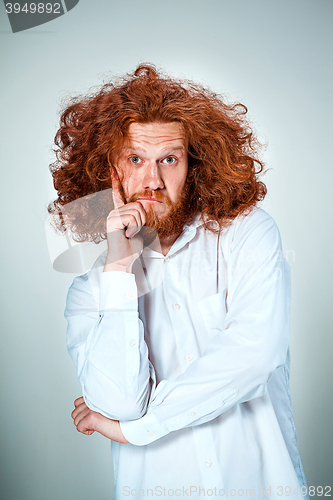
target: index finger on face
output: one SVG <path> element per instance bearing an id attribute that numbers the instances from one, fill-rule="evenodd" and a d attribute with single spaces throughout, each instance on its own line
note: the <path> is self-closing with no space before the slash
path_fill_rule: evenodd
<path id="1" fill-rule="evenodd" d="M 119 177 L 117 171 L 112 165 L 111 170 L 112 191 L 113 205 L 114 203 L 114 208 L 116 208 L 117 209 L 124 205 L 124 202 L 122 197 L 120 193 L 121 185 Z"/>

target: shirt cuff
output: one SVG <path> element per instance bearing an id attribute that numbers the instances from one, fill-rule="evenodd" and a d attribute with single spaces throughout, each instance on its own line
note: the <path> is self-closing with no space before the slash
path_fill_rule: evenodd
<path id="1" fill-rule="evenodd" d="M 131 311 L 137 311 L 138 307 L 137 302 L 137 288 L 134 274 L 132 274 L 120 271 L 110 271 L 108 272 L 102 272 L 100 279 L 99 308 L 100 312 Z"/>
<path id="2" fill-rule="evenodd" d="M 130 443 L 134 445 L 141 446 L 149 444 L 162 437 L 168 434 L 169 432 L 156 418 L 153 413 L 144 415 L 142 418 L 136 420 L 126 421 L 120 421 L 120 426 L 123 433 L 125 437 Z"/>

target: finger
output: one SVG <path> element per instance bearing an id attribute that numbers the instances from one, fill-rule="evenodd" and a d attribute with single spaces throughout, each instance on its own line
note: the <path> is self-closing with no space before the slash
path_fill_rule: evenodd
<path id="1" fill-rule="evenodd" d="M 95 431 L 112 440 L 115 436 L 115 429 L 118 423 L 120 429 L 119 423 L 100 414 L 96 412 L 92 412 L 81 421 L 77 427 L 77 430 L 85 434 L 89 434 Z"/>
<path id="2" fill-rule="evenodd" d="M 114 208 L 119 208 L 124 205 L 124 202 L 121 193 L 122 188 L 118 173 L 114 167 L 112 165 L 111 170 L 112 194 Z"/>
<path id="3" fill-rule="evenodd" d="M 88 430 L 81 432 L 86 435 L 91 435 L 96 431 L 92 430 Z"/>
<path id="4" fill-rule="evenodd" d="M 74 406 L 76 407 L 83 403 L 84 401 L 84 399 L 82 395 L 81 397 L 75 400 L 74 402 Z"/>
<path id="5" fill-rule="evenodd" d="M 136 201 L 128 204 L 125 209 L 123 208 L 124 212 L 133 213 L 135 216 L 135 223 L 127 225 L 127 227 L 129 226 L 132 228 L 125 232 L 126 238 L 131 238 L 137 234 L 146 223 L 147 214 L 143 206 L 140 201 Z"/>
<path id="6" fill-rule="evenodd" d="M 146 212 L 145 212 L 143 207 L 142 206 L 139 202 L 134 202 L 136 203 L 132 203 L 124 205 L 117 210 L 113 211 L 110 212 L 107 219 L 112 219 L 116 220 L 125 216 L 129 216 L 133 215 L 136 219 L 138 223 L 143 225 L 145 223 L 146 219 Z"/>
<path id="7" fill-rule="evenodd" d="M 146 221 L 146 214 L 142 206 L 140 208 L 138 203 L 135 204 L 137 205 L 129 207 L 130 212 L 127 214 L 134 216 L 132 217 L 125 223 L 124 227 L 126 227 L 125 234 L 126 238 L 132 238 L 139 232 Z"/>
<path id="8" fill-rule="evenodd" d="M 71 415 L 73 419 L 75 419 L 77 415 L 85 409 L 88 408 L 86 404 L 84 402 L 78 406 L 72 411 Z"/>
<path id="9" fill-rule="evenodd" d="M 134 225 L 136 226 L 127 226 L 126 230 L 125 231 L 125 236 L 127 239 L 131 239 L 141 230 L 141 226 L 140 226 Z"/>
<path id="10" fill-rule="evenodd" d="M 117 213 L 111 212 L 108 217 L 107 224 L 108 231 L 112 233 L 111 226 L 113 229 L 125 229 L 126 233 L 125 232 L 126 237 L 132 237 L 138 232 L 139 232 L 142 226 L 142 217 L 140 211 L 136 208 L 123 208 L 128 206 L 126 204 L 125 206 L 120 208 L 120 209 Z"/>
<path id="11" fill-rule="evenodd" d="M 129 203 L 131 204 L 125 206 L 128 206 L 132 207 L 139 212 L 139 217 L 140 225 L 143 226 L 145 225 L 147 217 L 147 214 L 141 202 L 139 201 L 135 201 L 137 202 Z"/>
<path id="12" fill-rule="evenodd" d="M 80 432 L 87 435 L 90 435 L 95 431 L 94 418 L 93 412 L 91 412 L 79 421 L 75 428 Z"/>
<path id="13" fill-rule="evenodd" d="M 88 415 L 92 412 L 91 411 L 88 407 L 85 407 L 75 416 L 74 421 L 74 425 L 77 427 L 80 422 Z"/>
<path id="14" fill-rule="evenodd" d="M 82 411 L 83 411 L 84 407 L 85 409 L 86 407 L 85 403 L 81 403 L 83 404 L 77 406 L 71 413 L 71 417 L 73 418 L 73 421 L 77 415 Z"/>

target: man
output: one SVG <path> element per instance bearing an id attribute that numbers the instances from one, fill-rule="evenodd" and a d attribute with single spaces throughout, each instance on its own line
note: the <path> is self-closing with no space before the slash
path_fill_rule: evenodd
<path id="1" fill-rule="evenodd" d="M 278 229 L 270 216 L 256 206 L 267 190 L 257 177 L 264 167 L 258 158 L 255 139 L 245 119 L 246 108 L 241 105 L 229 105 L 208 89 L 161 76 L 152 65 L 142 65 L 124 80 L 104 86 L 97 94 L 75 101 L 64 111 L 57 136 L 58 160 L 52 168 L 58 199 L 49 208 L 60 230 L 69 229 L 79 241 L 107 239 L 108 250 L 102 254 L 90 272 L 75 279 L 68 295 L 66 312 L 68 348 L 77 369 L 84 396 L 77 399 L 72 414 L 77 430 L 85 434 L 99 432 L 111 440 L 114 466 L 115 498 L 173 496 L 197 498 L 208 496 L 295 498 L 307 496 L 305 479 L 298 451 L 289 393 L 289 268 L 283 256 Z M 102 205 L 94 202 L 97 195 L 104 196 Z"/>

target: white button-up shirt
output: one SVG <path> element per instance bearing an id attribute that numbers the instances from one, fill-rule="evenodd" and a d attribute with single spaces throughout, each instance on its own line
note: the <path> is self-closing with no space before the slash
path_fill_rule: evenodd
<path id="1" fill-rule="evenodd" d="M 134 265 L 132 274 L 117 272 L 102 272 L 107 252 L 102 254 L 90 272 L 75 279 L 69 291 L 65 315 L 68 321 L 68 350 L 76 366 L 86 404 L 92 409 L 110 418 L 119 420 L 128 444 L 112 443 L 115 489 L 114 498 L 175 497 L 198 499 L 204 496 L 242 498 L 307 498 L 306 483 L 298 451 L 289 390 L 289 348 L 290 270 L 282 252 L 279 232 L 273 219 L 263 210 L 256 208 L 248 215 L 238 217 L 218 235 L 205 231 L 198 216 L 176 241 L 166 257 L 147 247 Z"/>

